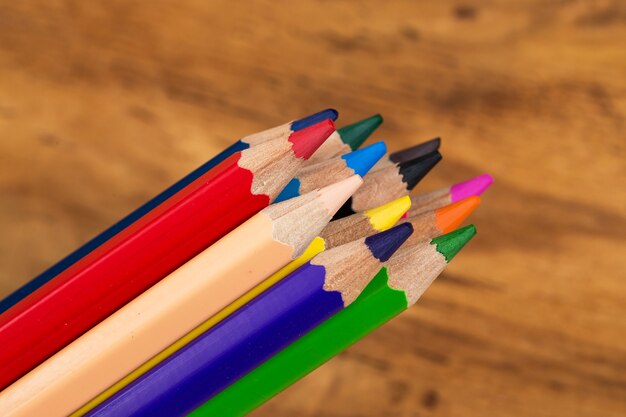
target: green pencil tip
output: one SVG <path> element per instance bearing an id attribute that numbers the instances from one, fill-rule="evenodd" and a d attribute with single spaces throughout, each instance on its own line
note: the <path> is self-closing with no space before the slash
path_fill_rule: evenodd
<path id="1" fill-rule="evenodd" d="M 448 263 L 454 258 L 454 257 L 476 233 L 476 229 L 473 224 L 435 238 L 431 242 L 431 244 L 435 244 L 437 251 L 443 255 Z"/>
<path id="2" fill-rule="evenodd" d="M 358 149 L 377 128 L 383 121 L 381 114 L 377 114 L 357 122 L 338 129 L 338 132 L 343 142 L 351 147 L 352 151 Z"/>

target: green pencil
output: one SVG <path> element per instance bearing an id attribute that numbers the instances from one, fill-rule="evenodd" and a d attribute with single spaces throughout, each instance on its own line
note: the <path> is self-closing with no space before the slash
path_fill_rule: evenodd
<path id="1" fill-rule="evenodd" d="M 304 336 L 231 386 L 192 412 L 189 417 L 198 417 L 218 416 L 222 417 L 241 416 L 253 410 L 386 322 L 414 304 L 426 289 L 443 270 L 448 263 L 476 233 L 475 227 L 471 225 L 434 239 L 400 249 L 385 265 L 353 304 Z"/>

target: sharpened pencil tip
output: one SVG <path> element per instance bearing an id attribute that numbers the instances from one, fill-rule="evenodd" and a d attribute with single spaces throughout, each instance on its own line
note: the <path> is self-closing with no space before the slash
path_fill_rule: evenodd
<path id="1" fill-rule="evenodd" d="M 492 176 L 488 174 L 483 174 L 481 175 L 463 182 L 452 185 L 450 189 L 451 201 L 454 202 L 461 200 L 470 196 L 480 196 L 494 181 Z"/>
<path id="2" fill-rule="evenodd" d="M 413 232 L 413 226 L 409 223 L 404 223 L 390 229 L 368 237 L 365 239 L 365 243 L 368 247 L 374 257 L 383 262 L 387 261 L 395 252 L 410 236 Z"/>
<path id="3" fill-rule="evenodd" d="M 386 146 L 384 142 L 380 141 L 361 149 L 354 151 L 342 156 L 349 168 L 353 170 L 354 174 L 359 175 L 362 177 L 371 169 L 386 152 Z"/>
<path id="4" fill-rule="evenodd" d="M 435 138 L 430 140 L 419 144 L 409 148 L 403 150 L 397 151 L 389 155 L 389 160 L 396 164 L 409 161 L 411 160 L 425 155 L 438 150 L 440 148 L 441 140 L 438 136 Z"/>
<path id="5" fill-rule="evenodd" d="M 459 227 L 479 205 L 481 201 L 479 196 L 471 196 L 467 198 L 440 208 L 435 211 L 436 222 L 439 229 L 444 233 L 448 233 Z"/>
<path id="6" fill-rule="evenodd" d="M 357 175 L 353 175 L 353 176 L 320 189 L 319 191 L 319 197 L 328 211 L 331 217 L 336 213 L 339 209 L 362 184 L 363 182 L 362 178 Z"/>
<path id="7" fill-rule="evenodd" d="M 329 108 L 294 121 L 291 124 L 291 131 L 298 131 L 327 119 L 330 119 L 334 121 L 338 118 L 338 112 L 334 109 Z"/>
<path id="8" fill-rule="evenodd" d="M 476 233 L 476 229 L 473 224 L 435 238 L 431 242 L 431 244 L 435 244 L 437 251 L 443 255 L 448 263 L 452 260 L 457 253 L 471 240 Z"/>
<path id="9" fill-rule="evenodd" d="M 403 215 L 408 211 L 411 205 L 411 200 L 409 196 L 404 196 L 381 206 L 370 209 L 364 212 L 369 219 L 370 223 L 375 230 L 385 230 L 391 227 L 398 222 Z"/>
<path id="10" fill-rule="evenodd" d="M 291 134 L 289 141 L 292 142 L 292 150 L 297 158 L 308 159 L 324 142 L 335 130 L 334 124 L 331 119 L 326 119 L 322 121 Z"/>
<path id="11" fill-rule="evenodd" d="M 383 120 L 382 116 L 380 114 L 376 114 L 367 118 L 341 128 L 338 131 L 342 141 L 346 144 L 351 147 L 352 150 L 358 149 L 377 128 L 382 124 Z"/>
<path id="12" fill-rule="evenodd" d="M 399 172 L 403 178 L 403 182 L 406 184 L 407 190 L 412 190 L 442 158 L 441 154 L 437 151 L 433 151 L 433 152 L 417 158 L 404 162 L 399 165 Z"/>

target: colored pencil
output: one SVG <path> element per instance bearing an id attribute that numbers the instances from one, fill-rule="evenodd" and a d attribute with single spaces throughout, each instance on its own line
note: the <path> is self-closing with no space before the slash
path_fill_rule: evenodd
<path id="1" fill-rule="evenodd" d="M 385 168 L 420 157 L 435 151 L 439 150 L 441 143 L 441 139 L 438 137 L 419 144 L 387 155 L 380 160 L 370 171 L 373 172 Z"/>
<path id="2" fill-rule="evenodd" d="M 415 231 L 405 245 L 410 245 L 422 242 L 424 240 L 428 240 L 441 235 L 449 233 L 458 228 L 473 212 L 480 204 L 480 197 L 476 196 L 471 196 L 457 202 L 404 219 L 401 221 L 411 223 Z"/>
<path id="3" fill-rule="evenodd" d="M 364 148 L 311 165 L 302 168 L 298 171 L 297 176 L 292 179 L 281 192 L 274 202 L 278 202 L 290 199 L 356 174 L 363 177 L 384 154 L 386 150 L 386 145 L 382 142 L 378 142 Z"/>
<path id="4" fill-rule="evenodd" d="M 453 184 L 452 186 L 439 189 L 432 191 L 411 196 L 412 204 L 411 208 L 408 213 L 409 216 L 414 216 L 427 211 L 435 209 L 471 196 L 480 196 L 493 182 L 493 178 L 488 174 L 481 175 L 460 183 Z"/>
<path id="5" fill-rule="evenodd" d="M 69 417 L 78 417 L 82 416 L 173 354 L 220 322 L 295 270 L 309 261 L 316 255 L 326 249 L 326 244 L 323 238 L 316 237 L 303 254 L 285 266 L 261 283 L 197 327 L 190 332 L 103 392 L 76 411 Z M 352 223 L 356 231 L 345 228 L 341 230 L 335 229 L 335 241 L 342 240 L 346 243 L 392 228 L 400 218 L 407 210 L 410 204 L 410 197 L 406 196 L 375 209 L 369 210 L 366 215 L 361 217 L 362 221 Z M 331 226 L 332 222 L 319 235 L 324 236 L 326 229 Z M 353 238 L 337 237 L 343 234 Z M 360 225 L 365 222 L 369 223 L 367 227 Z M 360 212 L 354 216 L 361 216 Z"/>
<path id="6" fill-rule="evenodd" d="M 305 162 L 304 166 L 312 165 L 332 158 L 346 154 L 359 148 L 367 139 L 380 125 L 384 121 L 381 115 L 377 114 L 343 127 L 339 129 L 327 139 L 325 143 L 313 154 L 309 160 Z"/>
<path id="7" fill-rule="evenodd" d="M 177 270 L 156 284 L 41 365 L 0 393 L 0 408 L 5 416 L 66 416 L 171 344 L 300 254 L 328 222 L 336 210 L 363 182 L 358 175 L 297 198 L 267 207 Z"/>
<path id="8" fill-rule="evenodd" d="M 333 109 L 327 109 L 298 120 L 255 134 L 247 136 L 236 142 L 228 148 L 190 173 L 101 233 L 48 269 L 0 301 L 0 313 L 4 312 L 75 263 L 133 223 L 203 175 L 212 168 L 232 154 L 246 149 L 256 143 L 261 143 L 271 139 L 283 138 L 287 140 L 291 134 L 328 119 L 336 120 L 338 113 Z"/>
<path id="9" fill-rule="evenodd" d="M 411 204 L 409 196 L 403 196 L 384 205 L 348 216 L 337 220 L 332 221 L 321 231 L 320 238 L 324 241 L 326 249 L 336 247 L 363 237 L 369 236 L 391 227 L 386 224 L 387 220 L 395 219 L 394 224 L 407 212 Z M 385 220 L 385 224 L 380 224 L 380 219 Z M 386 227 L 381 230 L 381 226 Z"/>
<path id="10" fill-rule="evenodd" d="M 475 226 L 470 226 L 416 245 L 400 248 L 378 273 L 353 304 L 332 317 L 292 344 L 191 413 L 189 417 L 234 417 L 243 416 L 302 378 L 415 303 L 450 261 L 475 234 Z"/>
<path id="11" fill-rule="evenodd" d="M 301 164 L 323 141 L 333 130 L 332 122 L 328 120 L 293 134 L 290 140 L 275 139 L 236 153 L 183 189 L 172 198 L 114 237 L 0 316 L 0 390 L 62 348 L 198 253 L 266 206 L 295 174 Z"/>
<path id="12" fill-rule="evenodd" d="M 403 224 L 381 233 L 325 251 L 239 310 L 210 331 L 204 334 L 151 371 L 92 411 L 89 416 L 119 416 L 172 417 L 185 415 L 324 321 L 352 303 L 376 273 L 412 232 L 410 224 Z"/>
<path id="13" fill-rule="evenodd" d="M 360 190 L 357 191 L 336 214 L 334 220 L 342 218 L 353 214 L 357 212 L 367 210 L 381 205 L 389 201 L 408 194 L 427 174 L 442 158 L 441 154 L 437 150 L 423 156 L 367 174 L 364 178 L 364 183 Z"/>

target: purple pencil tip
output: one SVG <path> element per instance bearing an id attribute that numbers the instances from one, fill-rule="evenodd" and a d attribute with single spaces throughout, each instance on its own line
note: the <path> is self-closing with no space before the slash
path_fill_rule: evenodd
<path id="1" fill-rule="evenodd" d="M 453 203 L 472 196 L 480 196 L 494 181 L 492 176 L 488 174 L 484 174 L 469 180 L 455 184 L 450 188 L 451 202 Z"/>

